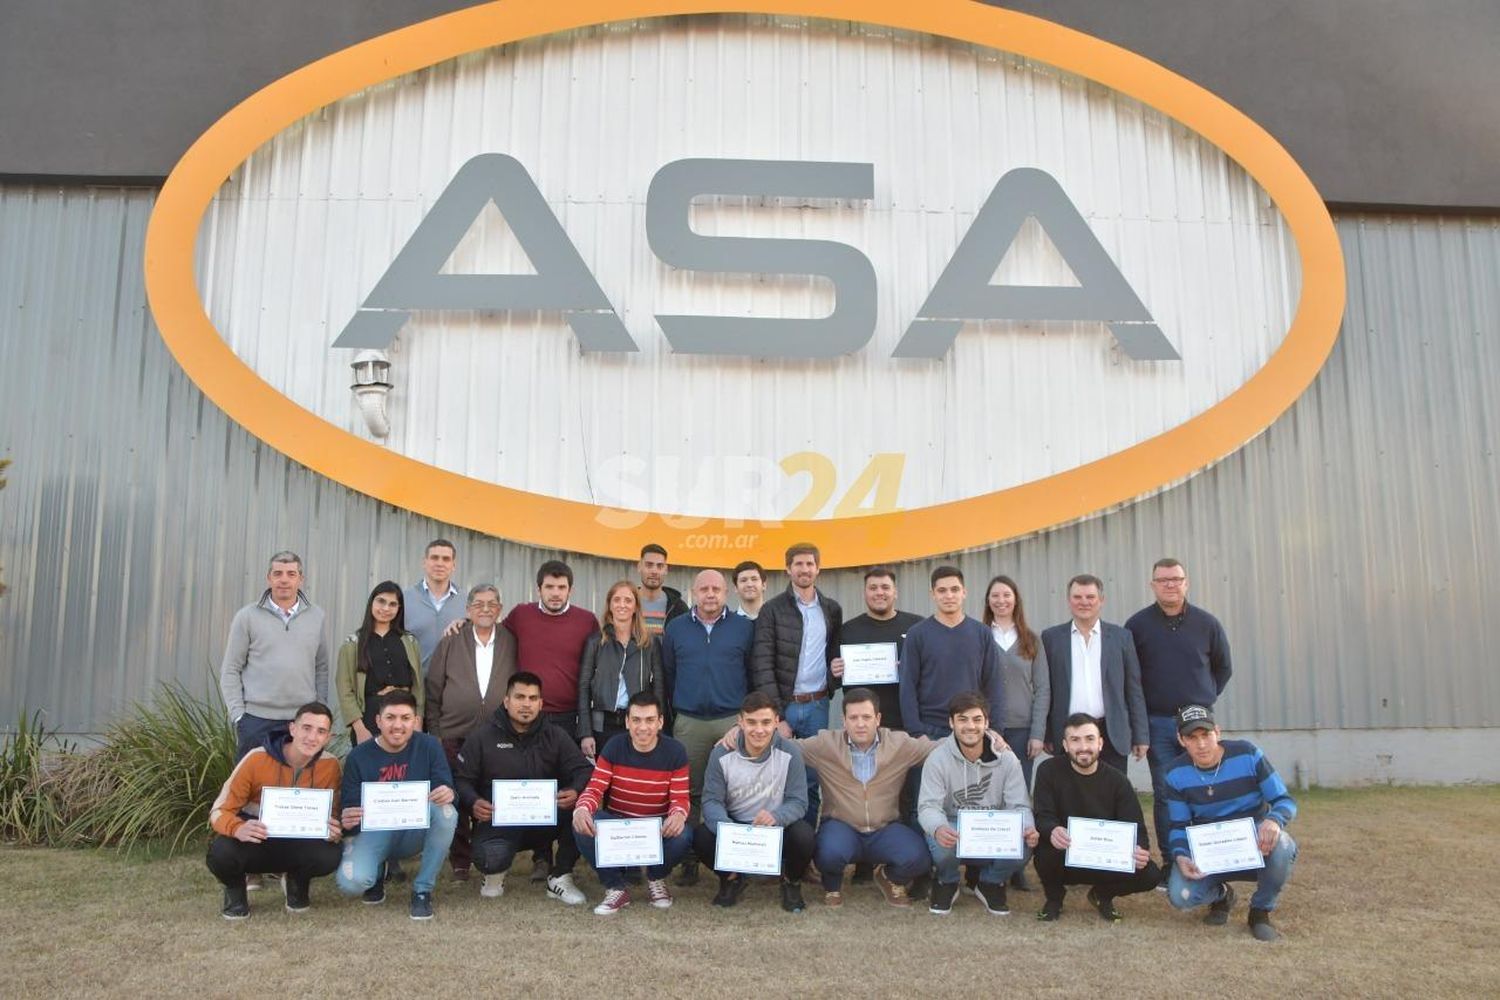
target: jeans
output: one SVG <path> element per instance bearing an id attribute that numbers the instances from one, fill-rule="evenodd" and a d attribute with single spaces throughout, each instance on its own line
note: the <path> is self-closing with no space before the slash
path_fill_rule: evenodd
<path id="1" fill-rule="evenodd" d="M 449 861 L 454 871 L 469 870 L 472 862 L 472 851 L 471 847 L 472 833 L 475 822 L 469 812 L 460 809 L 454 834 L 449 851 Z M 458 766 L 457 757 L 465 741 L 460 738 L 443 738 L 441 742 L 451 770 L 456 773 Z"/>
<path id="2" fill-rule="evenodd" d="M 218 834 L 212 842 L 207 853 L 206 863 L 212 874 L 224 885 L 243 884 L 246 873 L 268 873 L 283 872 L 295 882 L 328 875 L 339 865 L 340 845 L 324 840 L 271 838 L 259 843 L 248 843 Z"/>
<path id="3" fill-rule="evenodd" d="M 252 750 L 261 745 L 266 735 L 277 728 L 287 729 L 290 721 L 261 718 L 247 713 L 242 715 L 235 723 L 237 738 L 236 763 Z"/>
<path id="4" fill-rule="evenodd" d="M 815 852 L 815 835 L 812 827 L 803 820 L 798 820 L 783 828 L 782 849 L 782 877 L 788 882 L 799 883 Z M 717 836 L 706 823 L 698 826 L 694 832 L 694 850 L 705 864 L 712 864 L 715 859 Z M 729 874 L 715 870 L 718 875 Z"/>
<path id="5" fill-rule="evenodd" d="M 1168 895 L 1173 906 L 1179 909 L 1190 909 L 1218 900 L 1221 894 L 1220 886 L 1231 881 L 1255 881 L 1257 886 L 1250 900 L 1250 907 L 1269 911 L 1274 910 L 1281 892 L 1289 878 L 1298 854 L 1298 848 L 1294 840 L 1283 830 L 1273 851 L 1264 858 L 1264 869 L 1205 876 L 1200 879 L 1190 879 L 1183 875 L 1174 860 L 1170 869 Z"/>
<path id="6" fill-rule="evenodd" d="M 1156 844 L 1163 857 L 1163 864 L 1170 864 L 1167 845 L 1167 838 L 1170 827 L 1166 797 L 1165 778 L 1167 767 L 1177 755 L 1184 751 L 1178 741 L 1178 732 L 1175 716 L 1149 715 L 1149 746 L 1147 758 L 1151 777 L 1153 796 L 1153 816 Z"/>
<path id="7" fill-rule="evenodd" d="M 663 864 L 648 866 L 646 870 L 648 880 L 662 880 L 686 855 L 693 841 L 692 827 L 686 826 L 679 834 L 673 837 L 663 836 Z M 608 890 L 625 888 L 624 867 L 610 867 L 600 868 L 597 864 L 596 837 L 575 831 L 574 836 L 578 850 L 594 867 L 603 886 Z M 625 818 L 605 810 L 598 810 L 593 815 L 594 821 Z"/>
<path id="8" fill-rule="evenodd" d="M 886 865 L 888 879 L 903 884 L 930 871 L 931 861 L 923 838 L 899 820 L 870 833 L 863 833 L 841 820 L 825 819 L 817 830 L 815 856 L 825 891 L 841 891 L 844 869 L 851 861 Z"/>
<path id="9" fill-rule="evenodd" d="M 1014 727 L 1001 730 L 1002 737 L 1018 758 L 1021 764 L 1023 772 L 1023 777 L 1029 792 L 1031 785 L 1033 766 L 1033 761 L 1028 755 L 1027 747 L 1030 731 L 1028 727 Z"/>
<path id="10" fill-rule="evenodd" d="M 449 849 L 458 821 L 458 810 L 454 804 L 441 805 L 429 803 L 429 826 L 427 830 L 365 831 L 345 840 L 344 854 L 336 878 L 339 889 L 347 895 L 357 895 L 373 887 L 381 877 L 385 862 L 421 855 L 420 865 L 412 881 L 413 892 L 431 892 Z"/>
<path id="11" fill-rule="evenodd" d="M 802 703 L 789 701 L 785 707 L 784 717 L 795 738 L 804 738 L 813 736 L 829 727 L 830 713 L 830 701 L 826 696 L 815 701 Z M 804 819 L 816 828 L 820 809 L 821 795 L 816 772 L 811 766 L 806 766 L 808 806 Z"/>
<path id="12" fill-rule="evenodd" d="M 548 875 L 554 877 L 571 873 L 579 856 L 572 828 L 573 811 L 558 809 L 558 825 L 551 827 L 494 827 L 477 822 L 472 843 L 474 865 L 481 873 L 492 874 L 509 870 L 517 854 L 526 849 L 553 855 Z M 552 854 L 552 845 L 555 840 L 557 844 L 556 854 Z"/>
<path id="13" fill-rule="evenodd" d="M 981 865 L 979 879 L 982 883 L 1003 884 L 1015 873 L 1024 869 L 1031 856 L 1031 850 L 1023 845 L 1023 857 L 1016 859 L 988 859 L 967 861 L 971 872 L 977 866 Z M 931 836 L 924 836 L 933 862 L 937 870 L 937 881 L 944 885 L 955 885 L 959 882 L 961 861 L 957 854 L 957 847 L 943 847 Z"/>

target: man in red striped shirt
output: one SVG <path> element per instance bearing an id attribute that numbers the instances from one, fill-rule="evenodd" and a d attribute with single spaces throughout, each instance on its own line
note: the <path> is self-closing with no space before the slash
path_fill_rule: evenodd
<path id="1" fill-rule="evenodd" d="M 632 695 L 627 706 L 626 733 L 615 736 L 600 750 L 593 775 L 574 807 L 573 826 L 580 853 L 594 865 L 607 894 L 593 912 L 611 916 L 631 904 L 622 868 L 597 865 L 595 820 L 661 818 L 662 863 L 647 867 L 647 887 L 651 905 L 665 910 L 673 903 L 664 879 L 667 873 L 681 861 L 691 845 L 691 833 L 685 828 L 689 810 L 689 768 L 687 751 L 679 741 L 660 735 L 665 721 L 660 700 L 649 690 Z"/>

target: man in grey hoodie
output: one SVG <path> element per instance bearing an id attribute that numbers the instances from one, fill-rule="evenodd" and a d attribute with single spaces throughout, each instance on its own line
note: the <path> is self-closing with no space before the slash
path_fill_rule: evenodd
<path id="1" fill-rule="evenodd" d="M 939 915 L 949 914 L 960 888 L 958 815 L 961 810 L 1021 810 L 1022 855 L 1012 859 L 992 859 L 983 865 L 974 893 L 990 914 L 1001 915 L 1009 913 L 1005 884 L 1010 875 L 1024 868 L 1039 838 L 1035 825 L 1021 765 L 1014 753 L 996 754 L 988 737 L 988 702 L 979 692 L 964 692 L 952 697 L 949 706 L 949 725 L 952 731 L 925 760 L 918 800 L 918 820 L 922 828 L 937 871 L 937 883 L 932 890 L 929 912 Z M 968 861 L 972 870 L 978 859 Z"/>
<path id="2" fill-rule="evenodd" d="M 259 744 L 270 730 L 285 726 L 306 702 L 328 702 L 328 648 L 323 611 L 310 603 L 301 588 L 304 579 L 301 558 L 291 551 L 281 551 L 271 556 L 266 589 L 259 600 L 238 610 L 231 622 L 220 674 L 221 694 L 237 732 L 237 761 Z"/>

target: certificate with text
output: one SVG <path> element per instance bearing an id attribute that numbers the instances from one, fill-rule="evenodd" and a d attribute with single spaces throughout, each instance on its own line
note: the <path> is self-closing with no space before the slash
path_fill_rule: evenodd
<path id="1" fill-rule="evenodd" d="M 891 684 L 898 683 L 898 667 L 897 644 L 893 642 L 859 644 L 845 644 L 840 647 L 840 654 L 844 662 L 844 672 L 841 680 L 845 687 Z"/>
<path id="2" fill-rule="evenodd" d="M 311 839 L 328 839 L 334 790 L 325 788 L 289 787 L 264 787 L 261 791 L 259 820 L 266 826 L 268 836 L 274 838 Z"/>
<path id="3" fill-rule="evenodd" d="M 660 817 L 632 819 L 607 819 L 595 821 L 596 834 L 595 843 L 596 852 L 595 865 L 599 868 L 664 864 L 664 854 L 661 830 L 662 821 Z"/>
<path id="4" fill-rule="evenodd" d="M 957 856 L 966 859 L 1019 859 L 1024 856 L 1023 845 L 1025 815 L 1019 810 L 978 810 L 966 809 L 958 811 L 957 818 L 958 841 Z"/>
<path id="5" fill-rule="evenodd" d="M 492 827 L 556 826 L 557 821 L 556 799 L 558 786 L 556 779 L 536 779 L 502 780 L 492 780 L 491 802 L 494 808 Z"/>
<path id="6" fill-rule="evenodd" d="M 398 781 L 394 782 L 362 782 L 361 789 L 362 816 L 360 825 L 361 831 L 393 831 L 427 829 L 430 822 L 428 797 L 432 788 L 429 781 Z"/>
<path id="7" fill-rule="evenodd" d="M 1186 832 L 1193 862 L 1204 874 L 1208 875 L 1264 868 L 1264 860 L 1259 848 L 1255 820 L 1246 818 L 1188 826 Z"/>
<path id="8" fill-rule="evenodd" d="M 1136 871 L 1134 856 L 1138 826 L 1134 823 L 1074 817 L 1069 818 L 1068 831 L 1071 842 L 1065 854 L 1065 866 L 1116 872 L 1129 874 Z"/>
<path id="9" fill-rule="evenodd" d="M 717 830 L 713 870 L 753 875 L 780 875 L 782 871 L 782 853 L 783 829 L 779 826 L 761 826 L 720 823 Z"/>

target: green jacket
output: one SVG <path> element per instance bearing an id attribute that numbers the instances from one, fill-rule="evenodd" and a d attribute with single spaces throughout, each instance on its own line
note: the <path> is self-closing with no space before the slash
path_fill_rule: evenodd
<path id="1" fill-rule="evenodd" d="M 363 718 L 365 707 L 364 681 L 357 668 L 358 646 L 358 633 L 349 635 L 338 651 L 335 679 L 335 688 L 339 704 L 339 711 L 346 727 L 352 727 L 353 722 Z M 422 672 L 420 651 L 416 637 L 411 632 L 404 632 L 401 638 L 414 674 L 412 692 L 417 702 L 417 716 L 423 716 L 425 707 L 425 689 Z"/>

